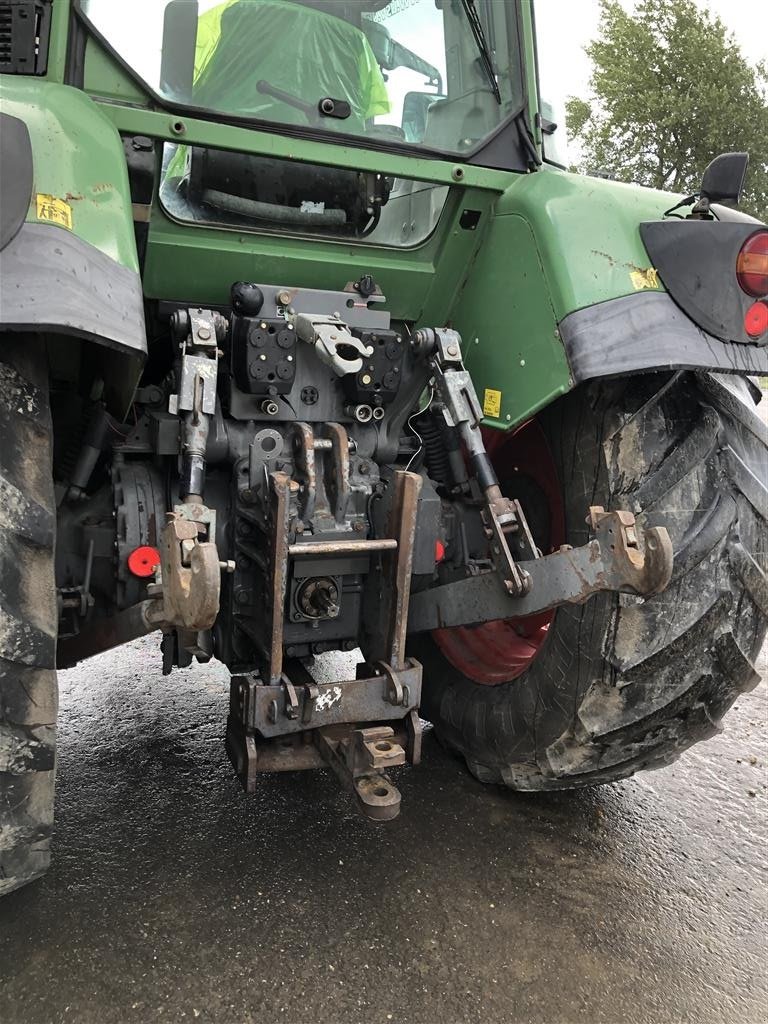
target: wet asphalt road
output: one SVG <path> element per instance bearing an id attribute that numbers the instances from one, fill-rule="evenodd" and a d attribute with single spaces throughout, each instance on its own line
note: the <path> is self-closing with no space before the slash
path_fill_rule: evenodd
<path id="1" fill-rule="evenodd" d="M 246 799 L 231 774 L 222 740 L 228 685 L 225 669 L 215 664 L 161 677 L 155 639 L 147 638 L 111 657 L 104 655 L 61 675 L 60 762 L 54 866 L 46 879 L 0 902 L 0 1022 L 148 1022 L 152 1021 L 289 1022 L 443 1024 L 458 1022 L 536 1022 L 760 1024 L 768 1017 L 766 965 L 767 698 L 765 685 L 739 700 L 723 735 L 691 752 L 671 768 L 598 790 L 529 797 L 482 786 L 428 737 L 424 765 L 400 774 L 404 808 L 397 822 L 376 826 L 358 817 L 327 772 L 264 777 L 259 796 Z"/>

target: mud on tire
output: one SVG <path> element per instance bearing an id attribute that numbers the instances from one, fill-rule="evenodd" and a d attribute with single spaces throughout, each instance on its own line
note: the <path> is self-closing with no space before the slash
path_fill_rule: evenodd
<path id="1" fill-rule="evenodd" d="M 55 669 L 56 624 L 57 620 L 53 558 L 55 516 L 51 464 L 51 428 L 48 403 L 47 363 L 42 343 L 30 338 L 21 339 L 4 335 L 0 343 L 0 896 L 41 875 L 48 868 L 53 812 L 55 756 L 55 725 L 57 705 Z"/>
<path id="2" fill-rule="evenodd" d="M 524 790 L 568 788 L 611 781 L 672 762 L 687 747 L 718 732 L 721 718 L 737 697 L 759 682 L 754 664 L 768 624 L 768 489 L 768 432 L 755 412 L 755 387 L 740 377 L 682 372 L 584 386 L 556 404 L 541 418 L 562 482 L 568 543 L 579 545 L 588 540 L 584 518 L 589 504 L 633 510 L 641 526 L 666 526 L 676 551 L 673 579 L 665 592 L 646 601 L 622 595 L 599 595 L 583 605 L 559 608 L 540 652 L 523 676 L 495 687 L 474 683 L 447 663 L 430 637 L 415 639 L 412 652 L 424 663 L 424 711 L 444 743 L 462 755 L 478 779 Z"/>

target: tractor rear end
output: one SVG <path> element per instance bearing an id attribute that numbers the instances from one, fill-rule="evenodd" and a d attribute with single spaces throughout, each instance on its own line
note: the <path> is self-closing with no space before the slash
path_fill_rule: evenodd
<path id="1" fill-rule="evenodd" d="M 738 154 L 713 163 L 688 221 L 664 219 L 675 197 L 570 175 L 546 161 L 547 122 L 540 116 L 530 4 L 280 0 L 147 4 L 140 32 L 112 3 L 7 4 L 15 34 L 2 83 L 3 218 L 0 245 L 0 416 L 0 606 L 2 610 L 0 892 L 40 875 L 48 861 L 55 759 L 55 670 L 154 632 L 163 673 L 217 657 L 231 674 L 225 741 L 237 777 L 249 794 L 265 784 L 261 773 L 328 766 L 366 816 L 384 821 L 401 811 L 394 767 L 419 764 L 424 717 L 480 779 L 531 791 L 607 782 L 664 763 L 713 731 L 734 699 L 757 681 L 754 664 L 767 620 L 765 444 L 749 374 L 768 372 L 768 228 L 733 211 L 746 164 Z M 337 678 L 330 652 L 360 650 L 356 678 Z M 298 67 L 276 49 L 287 40 L 319 57 Z M 145 57 L 153 32 L 163 57 L 158 68 Z"/>

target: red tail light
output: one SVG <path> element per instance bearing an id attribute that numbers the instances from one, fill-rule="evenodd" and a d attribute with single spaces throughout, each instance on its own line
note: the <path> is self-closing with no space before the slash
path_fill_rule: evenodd
<path id="1" fill-rule="evenodd" d="M 744 325 L 746 333 L 751 337 L 756 338 L 760 338 L 768 329 L 768 305 L 764 302 L 755 302 L 747 311 L 744 318 Z"/>
<path id="2" fill-rule="evenodd" d="M 761 230 L 750 237 L 742 247 L 737 257 L 736 270 L 739 285 L 745 293 L 755 298 L 761 298 L 768 295 L 768 230 Z"/>

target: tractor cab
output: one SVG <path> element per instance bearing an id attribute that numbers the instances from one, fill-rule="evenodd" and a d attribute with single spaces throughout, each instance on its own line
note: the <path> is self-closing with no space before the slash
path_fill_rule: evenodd
<path id="1" fill-rule="evenodd" d="M 525 170 L 529 158 L 520 133 L 528 133 L 518 5 L 430 0 L 226 0 L 215 5 L 177 0 L 158 5 L 151 25 L 138 27 L 106 0 L 82 0 L 81 11 L 112 49 L 165 102 L 210 118 L 259 125 L 272 133 L 383 152 L 411 154 L 474 162 L 479 165 Z M 164 146 L 161 200 L 164 210 L 178 221 L 357 239 L 401 247 L 417 245 L 432 233 L 448 195 L 444 185 L 381 172 L 368 172 L 180 142 Z"/>

